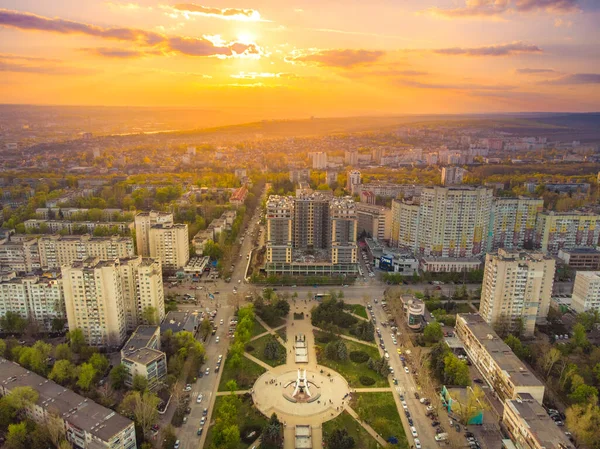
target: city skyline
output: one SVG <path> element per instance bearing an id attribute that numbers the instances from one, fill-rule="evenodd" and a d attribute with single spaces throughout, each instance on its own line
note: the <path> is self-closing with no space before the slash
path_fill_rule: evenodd
<path id="1" fill-rule="evenodd" d="M 219 109 L 255 108 L 267 117 L 280 113 L 289 118 L 310 115 L 331 115 L 498 112 L 517 111 L 595 111 L 600 103 L 600 48 L 592 43 L 600 40 L 600 5 L 594 0 L 469 0 L 391 3 L 378 0 L 364 5 L 354 1 L 342 6 L 336 3 L 307 0 L 278 3 L 271 0 L 181 3 L 160 0 L 104 1 L 83 0 L 74 8 L 66 1 L 53 2 L 2 0 L 0 4 L 0 93 L 5 103 L 155 106 L 190 106 Z"/>

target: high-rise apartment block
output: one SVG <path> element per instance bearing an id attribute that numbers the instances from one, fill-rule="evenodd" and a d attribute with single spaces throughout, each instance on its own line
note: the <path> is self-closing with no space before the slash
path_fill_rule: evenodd
<path id="1" fill-rule="evenodd" d="M 111 259 L 134 256 L 134 246 L 132 237 L 121 237 L 117 236 L 105 237 L 93 237 L 89 235 L 76 235 L 70 236 L 50 235 L 48 236 L 42 236 L 38 241 L 40 260 L 41 267 L 45 269 L 55 269 L 78 260 L 83 260 L 89 257 L 97 257 L 100 259 Z"/>
<path id="2" fill-rule="evenodd" d="M 389 240 L 391 234 L 392 216 L 392 210 L 383 206 L 372 205 L 363 203 L 356 203 L 356 212 L 358 223 L 358 234 L 364 233 L 367 237 L 372 237 L 377 240 Z"/>
<path id="3" fill-rule="evenodd" d="M 312 158 L 312 168 L 318 170 L 322 170 L 327 168 L 328 164 L 328 157 L 326 152 L 314 152 L 309 154 Z"/>
<path id="4" fill-rule="evenodd" d="M 480 314 L 487 323 L 493 326 L 512 331 L 519 330 L 526 336 L 532 336 L 537 322 L 544 322 L 548 313 L 552 291 L 555 271 L 555 260 L 541 253 L 499 249 L 497 255 L 487 254 L 482 289 L 480 308 Z"/>
<path id="5" fill-rule="evenodd" d="M 346 189 L 352 193 L 353 194 L 354 194 L 357 187 L 357 186 L 361 184 L 361 172 L 357 170 L 352 170 L 347 173 L 347 182 Z"/>
<path id="6" fill-rule="evenodd" d="M 543 211 L 543 199 L 521 197 L 517 198 L 494 198 L 491 209 L 488 242 L 488 252 L 495 251 L 500 248 L 513 249 L 533 248 L 535 234 L 536 222 L 539 213 Z"/>
<path id="7" fill-rule="evenodd" d="M 36 238 L 16 239 L 13 236 L 0 243 L 0 270 L 7 270 L 19 272 L 30 273 L 40 269 L 40 257 Z"/>
<path id="8" fill-rule="evenodd" d="M 155 211 L 148 212 L 141 212 L 135 216 L 135 228 L 136 236 L 137 254 L 138 254 L 144 257 L 150 257 L 150 238 L 149 236 L 151 227 L 155 225 L 172 225 L 174 222 L 172 213 L 166 213 Z"/>
<path id="9" fill-rule="evenodd" d="M 173 270 L 181 268 L 188 264 L 189 259 L 188 224 L 156 224 L 151 227 L 149 231 L 149 247 L 150 257 L 160 260 L 164 268 Z"/>
<path id="10" fill-rule="evenodd" d="M 600 271 L 577 271 L 573 291 L 571 305 L 574 310 L 578 313 L 581 313 L 589 311 L 600 311 Z"/>
<path id="11" fill-rule="evenodd" d="M 443 186 L 459 185 L 463 183 L 464 176 L 468 172 L 464 168 L 453 166 L 449 167 L 442 167 L 441 176 L 441 182 Z"/>
<path id="12" fill-rule="evenodd" d="M 325 273 L 356 272 L 357 250 L 357 219 L 354 201 L 350 197 L 338 198 L 316 192 L 293 197 L 270 196 L 267 203 L 267 270 L 298 274 Z"/>
<path id="13" fill-rule="evenodd" d="M 349 150 L 351 151 L 346 150 L 344 154 L 344 163 L 349 166 L 357 166 L 359 158 L 358 157 L 359 153 L 355 150 Z"/>
<path id="14" fill-rule="evenodd" d="M 157 312 L 156 318 L 160 321 L 164 316 L 164 295 L 162 283 L 162 275 L 159 261 L 138 257 L 102 261 L 93 257 L 62 267 L 62 271 L 67 319 L 70 330 L 81 329 L 89 345 L 104 347 L 115 347 L 123 344 L 127 331 L 133 330 L 142 320 L 142 312 L 148 307 L 154 307 Z"/>
<path id="15" fill-rule="evenodd" d="M 600 215 L 579 213 L 570 213 L 540 212 L 537 219 L 534 246 L 543 252 L 547 252 L 556 256 L 561 249 L 570 249 L 580 247 L 594 247 L 598 245 L 600 234 Z"/>
<path id="16" fill-rule="evenodd" d="M 53 330 L 54 319 L 65 320 L 65 304 L 62 281 L 61 277 L 39 276 L 10 276 L 0 282 L 0 317 L 4 317 L 7 312 L 17 313 L 23 318 L 36 322 L 40 330 L 45 331 Z"/>
<path id="17" fill-rule="evenodd" d="M 418 201 L 394 202 L 393 229 L 398 231 L 398 235 L 393 235 L 392 240 L 397 241 L 399 246 L 405 246 L 414 250 L 418 255 L 449 258 L 471 258 L 481 256 L 486 248 L 485 244 L 492 201 L 492 190 L 480 187 L 436 187 L 424 187 Z"/>

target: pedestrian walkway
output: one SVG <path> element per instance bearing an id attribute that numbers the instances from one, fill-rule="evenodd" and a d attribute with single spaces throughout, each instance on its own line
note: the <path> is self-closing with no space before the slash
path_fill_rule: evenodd
<path id="1" fill-rule="evenodd" d="M 265 363 L 259 359 L 253 356 L 246 352 L 244 352 L 243 355 L 250 360 L 261 366 L 267 370 L 271 370 L 274 368 L 273 367 Z"/>
<path id="2" fill-rule="evenodd" d="M 392 388 L 386 387 L 377 387 L 373 388 L 357 388 L 352 390 L 352 392 L 357 393 L 365 393 L 386 392 L 393 392 Z"/>
<path id="3" fill-rule="evenodd" d="M 342 334 L 339 335 L 339 336 L 344 339 L 358 343 L 377 348 L 378 346 L 374 343 L 368 342 L 352 337 Z M 314 327 L 314 329 L 321 330 L 323 330 L 322 329 Z"/>
<path id="4" fill-rule="evenodd" d="M 233 391 L 233 394 L 238 395 L 242 395 L 251 393 L 252 390 L 236 390 L 238 391 Z M 231 394 L 231 392 L 229 391 L 222 391 L 216 393 L 216 396 L 226 396 Z"/>
<path id="5" fill-rule="evenodd" d="M 279 343 L 285 346 L 286 343 L 275 331 L 287 325 L 287 323 L 284 324 L 275 328 L 272 328 L 257 315 L 255 315 L 255 319 L 269 332 L 261 334 L 261 336 L 265 335 L 268 333 L 272 334 L 275 336 Z M 254 340 L 254 338 L 250 340 L 250 341 Z"/>
<path id="6" fill-rule="evenodd" d="M 387 444 L 385 440 L 369 425 L 361 419 L 357 413 L 348 405 L 346 405 L 345 408 L 354 419 L 374 438 L 375 438 L 377 442 L 383 446 Z"/>
<path id="7" fill-rule="evenodd" d="M 274 332 L 276 337 L 280 337 L 275 333 L 279 330 L 286 327 L 287 323 L 277 327 L 257 335 L 251 338 L 249 341 L 253 341 L 263 337 L 267 335 L 274 335 Z"/>

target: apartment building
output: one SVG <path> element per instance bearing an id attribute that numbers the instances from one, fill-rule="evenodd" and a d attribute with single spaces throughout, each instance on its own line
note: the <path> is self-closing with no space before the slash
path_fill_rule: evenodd
<path id="1" fill-rule="evenodd" d="M 575 248 L 571 249 L 559 250 L 558 257 L 560 259 L 571 268 L 575 270 L 600 270 L 600 251 L 594 248 Z"/>
<path id="2" fill-rule="evenodd" d="M 595 310 L 600 311 L 600 271 L 577 271 L 572 294 L 571 306 L 577 313 L 581 313 Z"/>
<path id="3" fill-rule="evenodd" d="M 417 246 L 419 230 L 419 212 L 420 208 L 418 200 L 392 200 L 392 220 L 391 245 L 397 247 L 403 247 L 417 253 Z"/>
<path id="4" fill-rule="evenodd" d="M 357 170 L 352 170 L 347 173 L 347 181 L 346 190 L 350 191 L 353 194 L 355 194 L 358 188 L 362 181 L 361 180 L 361 172 Z"/>
<path id="5" fill-rule="evenodd" d="M 5 270 L 28 273 L 35 271 L 40 269 L 40 257 L 36 238 L 28 238 L 19 240 L 14 237 L 10 237 L 0 244 L 0 271 Z"/>
<path id="6" fill-rule="evenodd" d="M 481 374 L 492 387 L 501 401 L 516 399 L 519 394 L 528 393 L 540 404 L 542 404 L 545 390 L 545 386 L 520 360 L 496 333 L 492 327 L 478 314 L 474 313 L 456 315 L 456 333 L 472 363 L 477 367 Z"/>
<path id="7" fill-rule="evenodd" d="M 142 322 L 142 312 L 148 307 L 154 307 L 157 311 L 159 321 L 164 318 L 164 295 L 160 262 L 139 256 L 130 258 L 106 260 L 99 260 L 96 256 L 61 267 L 62 271 L 67 319 L 70 330 L 81 329 L 89 345 L 101 347 L 120 347 L 125 340 L 126 334 Z"/>
<path id="8" fill-rule="evenodd" d="M 487 245 L 488 252 L 496 251 L 500 248 L 513 249 L 533 248 L 537 218 L 539 213 L 543 212 L 543 199 L 530 198 L 524 197 L 516 198 L 494 198 L 492 204 Z"/>
<path id="9" fill-rule="evenodd" d="M 566 250 L 581 247 L 595 247 L 599 244 L 600 230 L 600 215 L 580 213 L 567 213 L 543 212 L 538 214 L 534 242 L 535 248 L 553 255 L 557 255 L 560 250 Z"/>
<path id="10" fill-rule="evenodd" d="M 26 410 L 29 418 L 38 423 L 43 423 L 52 415 L 61 419 L 64 425 L 66 439 L 70 442 L 73 447 L 83 449 L 98 449 L 102 448 L 121 449 L 132 449 L 136 447 L 136 433 L 133 421 L 95 402 L 38 375 L 22 367 L 16 363 L 0 358 L 0 392 L 3 396 L 20 387 L 30 387 L 38 393 L 38 400 Z"/>
<path id="11" fill-rule="evenodd" d="M 93 233 L 97 228 L 108 229 L 113 229 L 119 233 L 126 234 L 130 233 L 134 226 L 133 222 L 121 222 L 105 221 L 101 222 L 89 221 L 50 220 L 40 219 L 29 219 L 24 222 L 25 229 L 30 232 L 34 233 L 38 232 L 65 233 L 69 234 L 84 233 Z"/>
<path id="12" fill-rule="evenodd" d="M 358 234 L 364 234 L 377 240 L 389 240 L 391 235 L 392 211 L 391 209 L 381 206 L 371 205 L 363 203 L 356 203 L 355 207 L 356 211 L 358 227 Z"/>
<path id="13" fill-rule="evenodd" d="M 187 265 L 190 255 L 188 239 L 188 224 L 156 224 L 151 227 L 149 231 L 149 247 L 150 257 L 160 260 L 164 268 L 174 270 L 179 269 Z"/>
<path id="14" fill-rule="evenodd" d="M 89 257 L 97 257 L 100 259 L 113 259 L 134 256 L 134 246 L 132 237 L 122 237 L 118 236 L 102 237 L 93 237 L 88 234 L 86 235 L 77 235 L 69 236 L 53 235 L 43 236 L 38 240 L 38 244 L 40 259 L 40 264 L 43 269 L 52 269 L 59 268 L 63 265 L 67 265 L 78 260 L 83 260 Z"/>
<path id="15" fill-rule="evenodd" d="M 161 382 L 166 378 L 167 372 L 167 365 L 166 354 L 160 350 L 160 326 L 152 326 L 144 325 L 138 327 L 125 344 L 121 350 L 121 356 L 122 364 L 127 368 L 128 374 L 125 383 L 128 387 L 133 387 L 133 380 L 136 375 L 142 376 L 147 380 L 149 389 L 153 390 L 159 387 Z"/>
<path id="16" fill-rule="evenodd" d="M 312 168 L 318 170 L 322 170 L 327 168 L 328 164 L 328 156 L 326 152 L 315 152 L 308 154 L 311 156 L 312 160 Z"/>
<path id="17" fill-rule="evenodd" d="M 157 211 L 151 211 L 149 212 L 141 212 L 136 215 L 134 221 L 135 225 L 137 254 L 138 254 L 144 257 L 150 257 L 150 239 L 149 235 L 151 227 L 159 224 L 170 225 L 174 224 L 173 215 L 172 213 L 165 213 Z"/>
<path id="18" fill-rule="evenodd" d="M 66 318 L 65 311 L 65 304 L 62 281 L 61 277 L 42 276 L 9 276 L 0 282 L 0 316 L 5 316 L 7 312 L 17 313 L 22 317 L 36 322 L 42 331 L 52 331 L 54 319 L 64 320 Z"/>
<path id="19" fill-rule="evenodd" d="M 441 182 L 443 186 L 459 185 L 463 183 L 464 176 L 468 171 L 460 167 L 453 166 L 451 167 L 442 167 L 441 176 Z"/>
<path id="20" fill-rule="evenodd" d="M 562 428 L 557 426 L 537 400 L 527 393 L 520 393 L 516 399 L 505 401 L 502 422 L 511 440 L 517 449 L 575 449 L 575 446 L 570 442 Z"/>
<path id="21" fill-rule="evenodd" d="M 524 336 L 533 336 L 536 324 L 545 321 L 549 309 L 555 271 L 555 260 L 542 253 L 500 249 L 497 254 L 490 254 L 486 255 L 482 292 L 479 312 L 488 324 L 494 327 L 501 327 L 514 332 L 520 326 Z"/>
<path id="22" fill-rule="evenodd" d="M 357 218 L 354 200 L 348 197 L 339 198 L 317 192 L 300 192 L 300 196 L 294 197 L 270 196 L 267 203 L 267 270 L 291 274 L 324 274 L 355 273 L 357 260 Z"/>

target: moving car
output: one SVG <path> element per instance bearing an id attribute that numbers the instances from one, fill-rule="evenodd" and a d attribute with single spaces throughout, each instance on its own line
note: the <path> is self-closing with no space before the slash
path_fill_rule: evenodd
<path id="1" fill-rule="evenodd" d="M 179 449 L 180 447 L 180 440 L 176 440 L 175 444 L 174 445 L 174 449 Z"/>
<path id="2" fill-rule="evenodd" d="M 196 401 L 197 403 L 201 403 L 203 399 L 203 395 L 201 394 L 200 393 L 197 397 L 197 401 Z"/>
<path id="3" fill-rule="evenodd" d="M 409 374 L 409 370 L 408 367 L 404 367 L 404 370 L 406 374 Z"/>

